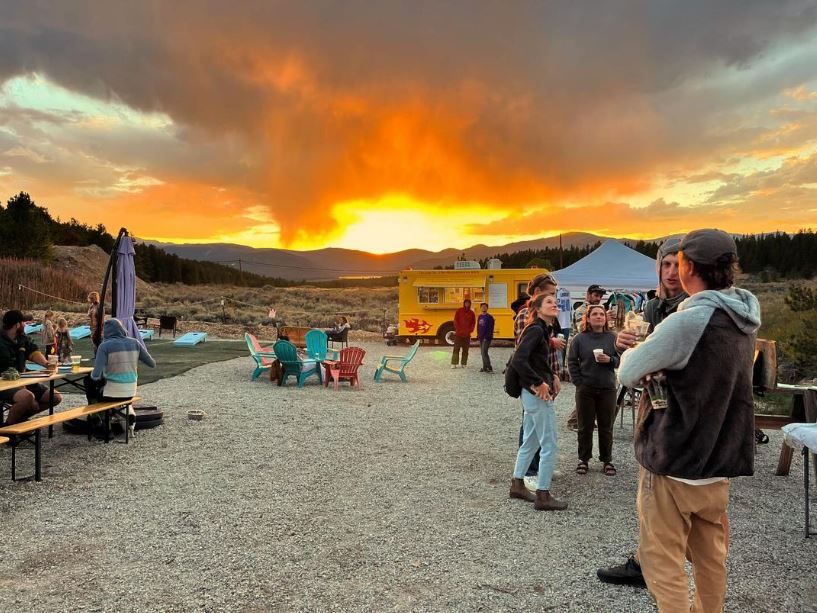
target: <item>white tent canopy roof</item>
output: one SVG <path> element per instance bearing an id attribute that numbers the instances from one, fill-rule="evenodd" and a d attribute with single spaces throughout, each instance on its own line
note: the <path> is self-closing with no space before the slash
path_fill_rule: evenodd
<path id="1" fill-rule="evenodd" d="M 569 266 L 554 273 L 559 285 L 569 290 L 573 298 L 577 299 L 584 296 L 588 287 L 596 283 L 609 290 L 624 290 L 647 291 L 656 289 L 658 283 L 655 260 L 643 255 L 615 240 L 609 239 L 596 249 L 580 260 Z"/>

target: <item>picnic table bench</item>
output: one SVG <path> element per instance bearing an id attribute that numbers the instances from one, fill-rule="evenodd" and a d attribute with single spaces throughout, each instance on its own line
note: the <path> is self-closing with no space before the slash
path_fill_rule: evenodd
<path id="1" fill-rule="evenodd" d="M 103 412 L 106 436 L 105 440 L 106 444 L 110 439 L 110 419 L 113 414 L 124 414 L 127 418 L 127 407 L 141 398 L 134 397 L 126 400 L 106 401 L 65 410 L 60 412 L 11 425 L 0 427 L 0 437 L 5 438 L 12 450 L 11 459 L 12 480 L 16 481 L 16 451 L 19 444 L 28 443 L 33 446 L 35 458 L 35 481 L 42 481 L 41 463 L 42 453 L 41 430 L 74 419 L 85 417 Z M 125 428 L 126 443 L 128 442 L 129 428 Z"/>

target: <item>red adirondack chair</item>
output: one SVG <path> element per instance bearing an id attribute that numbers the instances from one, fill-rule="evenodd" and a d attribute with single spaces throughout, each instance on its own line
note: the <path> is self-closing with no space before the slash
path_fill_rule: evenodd
<path id="1" fill-rule="evenodd" d="M 356 385 L 360 389 L 360 383 L 358 373 L 358 369 L 362 364 L 366 351 L 358 347 L 348 347 L 340 350 L 340 357 L 339 361 L 335 363 L 338 368 L 327 368 L 326 372 L 325 385 L 327 385 L 330 377 L 334 379 L 334 387 L 337 391 L 339 382 L 345 380 L 349 381 L 352 386 Z"/>

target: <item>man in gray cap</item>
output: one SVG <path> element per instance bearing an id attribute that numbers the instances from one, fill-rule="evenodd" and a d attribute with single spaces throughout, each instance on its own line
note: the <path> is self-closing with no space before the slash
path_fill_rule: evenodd
<path id="1" fill-rule="evenodd" d="M 754 415 L 752 391 L 752 365 L 756 334 L 760 324 L 759 302 L 750 291 L 733 287 L 738 258 L 733 238 L 721 230 L 705 229 L 688 233 L 679 244 L 678 273 L 681 284 L 689 296 L 671 317 L 667 317 L 643 343 L 623 353 L 619 373 L 622 384 L 632 386 L 648 382 L 652 391 L 657 373 L 664 375 L 665 406 L 653 406 L 651 401 L 642 402 L 634 436 L 635 455 L 641 467 L 637 503 L 640 530 L 639 551 L 646 583 L 661 611 L 680 611 L 689 609 L 688 579 L 685 570 L 686 557 L 691 561 L 696 588 L 693 611 L 722 611 L 726 592 L 727 531 L 725 522 L 729 493 L 729 479 L 754 474 Z"/>
<path id="2" fill-rule="evenodd" d="M 676 311 L 678 307 L 688 296 L 681 285 L 678 272 L 678 251 L 682 239 L 673 237 L 665 240 L 657 252 L 656 265 L 659 282 L 656 296 L 644 305 L 644 318 L 650 325 L 650 332 L 667 317 Z M 639 553 L 637 553 L 626 560 L 624 564 L 597 569 L 597 575 L 600 580 L 607 583 L 631 585 L 642 587 L 646 587 L 642 572 Z M 623 352 L 636 344 L 637 336 L 625 329 L 617 334 L 616 347 L 619 352 Z"/>

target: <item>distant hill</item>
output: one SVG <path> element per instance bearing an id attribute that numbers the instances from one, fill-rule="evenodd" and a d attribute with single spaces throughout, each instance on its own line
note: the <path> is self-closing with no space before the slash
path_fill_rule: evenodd
<path id="1" fill-rule="evenodd" d="M 323 280 L 346 276 L 383 275 L 394 274 L 409 267 L 419 269 L 450 265 L 463 253 L 469 259 L 484 259 L 496 254 L 559 247 L 559 236 L 516 242 L 498 246 L 475 245 L 463 250 L 450 248 L 437 252 L 415 249 L 380 255 L 354 250 L 331 248 L 309 251 L 299 251 L 269 248 L 260 249 L 234 244 L 177 244 L 146 241 L 172 254 L 189 259 L 226 263 L 241 267 L 245 271 L 293 280 Z M 588 233 L 570 233 L 562 235 L 562 244 L 565 248 L 587 246 L 608 238 Z"/>

